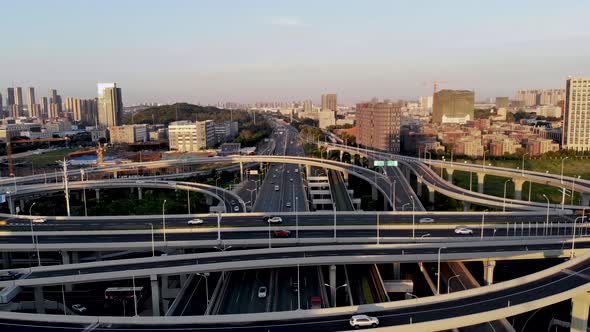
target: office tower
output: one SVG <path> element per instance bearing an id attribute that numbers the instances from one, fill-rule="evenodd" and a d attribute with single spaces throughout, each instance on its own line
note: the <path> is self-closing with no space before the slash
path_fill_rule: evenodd
<path id="1" fill-rule="evenodd" d="M 431 109 L 432 109 L 433 103 L 433 96 L 421 96 L 418 101 L 419 103 L 419 107 L 424 110 Z"/>
<path id="2" fill-rule="evenodd" d="M 4 117 L 4 113 L 2 112 L 4 111 L 3 104 L 3 100 L 1 92 L 0 95 L 0 116 Z"/>
<path id="3" fill-rule="evenodd" d="M 358 144 L 369 147 L 393 153 L 399 153 L 400 149 L 401 111 L 401 105 L 397 103 L 372 101 L 372 102 L 356 104 L 357 140 Z"/>
<path id="4" fill-rule="evenodd" d="M 55 106 L 50 106 L 47 114 L 51 113 L 57 117 L 61 116 L 62 110 L 62 101 L 61 96 L 57 94 L 57 90 L 55 89 L 49 89 L 49 104 Z"/>
<path id="5" fill-rule="evenodd" d="M 327 94 L 321 96 L 321 109 L 324 110 L 329 110 L 336 111 L 337 109 L 337 95 L 335 94 Z"/>
<path id="6" fill-rule="evenodd" d="M 47 108 L 49 107 L 48 98 L 46 97 L 41 97 L 40 110 L 40 117 L 43 118 L 47 118 L 49 109 Z"/>
<path id="7" fill-rule="evenodd" d="M 15 104 L 15 101 L 14 88 L 7 88 L 6 99 L 6 103 L 7 107 L 11 107 L 10 106 Z"/>
<path id="8" fill-rule="evenodd" d="M 23 97 L 23 92 L 21 87 L 15 87 L 14 93 L 15 103 L 17 109 L 16 113 L 17 111 L 18 116 L 22 115 L 23 108 L 24 104 Z"/>
<path id="9" fill-rule="evenodd" d="M 590 151 L 590 78 L 579 78 L 569 77 L 566 82 L 565 105 L 564 120 L 562 133 L 562 147 L 565 149 L 572 149 L 578 151 Z"/>
<path id="10" fill-rule="evenodd" d="M 33 108 L 35 104 L 35 96 L 34 87 L 28 87 L 27 92 L 27 105 L 28 109 L 27 109 L 29 117 L 30 116 L 32 116 L 33 110 Z"/>
<path id="11" fill-rule="evenodd" d="M 507 97 L 496 97 L 495 102 L 497 108 L 507 108 L 509 105 L 509 98 Z"/>
<path id="12" fill-rule="evenodd" d="M 171 150 L 176 150 L 182 152 L 194 152 L 211 147 L 215 144 L 215 126 L 212 120 L 192 122 L 184 120 L 184 121 L 171 122 L 168 128 L 169 144 Z"/>
<path id="13" fill-rule="evenodd" d="M 313 111 L 313 105 L 311 100 L 307 100 L 303 102 L 303 111 L 307 113 Z"/>
<path id="14" fill-rule="evenodd" d="M 99 126 L 106 127 L 118 126 L 118 125 L 122 124 L 122 112 L 123 106 L 121 93 L 121 89 L 116 87 L 116 83 L 98 83 L 98 122 Z"/>
<path id="15" fill-rule="evenodd" d="M 466 90 L 441 90 L 435 93 L 433 107 L 432 122 L 437 124 L 446 123 L 463 123 L 474 119 L 474 92 Z"/>

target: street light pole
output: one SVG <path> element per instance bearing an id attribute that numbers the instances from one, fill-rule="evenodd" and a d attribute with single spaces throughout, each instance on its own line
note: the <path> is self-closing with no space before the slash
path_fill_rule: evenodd
<path id="1" fill-rule="evenodd" d="M 504 189 L 503 204 L 503 211 L 501 212 L 505 212 L 506 198 L 506 187 L 508 182 L 512 181 L 513 180 L 509 179 L 505 181 L 504 185 Z"/>
<path id="2" fill-rule="evenodd" d="M 546 220 L 544 230 L 544 236 L 546 236 L 548 230 L 549 220 L 549 208 L 550 202 L 548 197 L 544 194 L 542 195 L 547 201 L 546 216 Z"/>
<path id="3" fill-rule="evenodd" d="M 484 227 L 485 215 L 488 210 L 486 210 L 488 209 L 484 210 L 482 214 L 481 231 L 480 240 L 483 240 L 484 234 Z"/>
<path id="4" fill-rule="evenodd" d="M 154 234 L 154 227 L 152 223 L 148 223 L 149 226 L 150 224 L 151 230 L 151 241 L 152 253 L 152 257 L 156 256 L 155 255 L 155 251 Z"/>
<path id="5" fill-rule="evenodd" d="M 37 255 L 38 265 L 38 266 L 42 266 L 41 265 L 40 253 L 37 241 L 35 241 L 35 238 L 33 224 L 33 220 L 34 219 L 30 218 L 30 224 L 32 240 L 33 244 L 35 247 Z M 32 209 L 36 202 L 33 202 L 29 209 L 29 214 L 32 218 Z"/>
<path id="6" fill-rule="evenodd" d="M 167 244 L 166 231 L 165 214 L 165 209 L 166 199 L 164 199 L 162 206 L 162 214 L 163 232 L 163 237 L 165 244 L 166 246 Z"/>
<path id="7" fill-rule="evenodd" d="M 450 293 L 450 282 L 451 282 L 453 278 L 458 278 L 462 275 L 458 274 L 456 274 L 448 278 L 447 283 L 447 293 Z"/>
<path id="8" fill-rule="evenodd" d="M 415 238 L 415 201 L 413 197 L 414 196 L 410 196 L 410 197 L 412 204 L 412 238 Z"/>
<path id="9" fill-rule="evenodd" d="M 438 260 L 437 258 L 438 264 L 437 282 L 437 294 L 435 295 L 440 295 L 440 266 L 441 254 L 441 250 L 446 249 L 446 247 L 440 247 L 438 250 Z"/>
<path id="10" fill-rule="evenodd" d="M 573 226 L 572 237 L 572 246 L 571 250 L 570 259 L 573 259 L 575 255 L 574 253 L 575 245 L 576 228 L 577 220 L 580 219 L 584 220 L 587 217 L 585 215 L 575 218 Z"/>

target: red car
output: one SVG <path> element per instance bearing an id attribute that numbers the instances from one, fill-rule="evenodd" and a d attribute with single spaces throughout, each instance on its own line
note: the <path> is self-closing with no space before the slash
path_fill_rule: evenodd
<path id="1" fill-rule="evenodd" d="M 291 232 L 287 230 L 278 230 L 274 231 L 274 236 L 278 238 L 286 238 L 290 237 Z"/>

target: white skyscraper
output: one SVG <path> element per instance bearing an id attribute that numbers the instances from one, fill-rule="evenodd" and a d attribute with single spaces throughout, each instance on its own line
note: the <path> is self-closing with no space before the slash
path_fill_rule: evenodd
<path id="1" fill-rule="evenodd" d="M 571 149 L 579 151 L 590 151 L 590 78 L 575 78 L 571 77 L 566 82 L 566 87 L 564 121 L 562 133 L 562 147 L 566 149 Z"/>
<path id="2" fill-rule="evenodd" d="M 121 93 L 121 89 L 116 87 L 116 83 L 98 83 L 98 125 L 102 127 L 108 127 L 117 126 L 122 124 L 122 118 L 123 106 Z"/>

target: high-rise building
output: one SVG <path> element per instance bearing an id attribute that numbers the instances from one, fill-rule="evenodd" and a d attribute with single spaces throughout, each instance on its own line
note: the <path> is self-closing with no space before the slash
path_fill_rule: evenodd
<path id="1" fill-rule="evenodd" d="M 33 108 L 35 104 L 35 94 L 34 87 L 28 87 L 27 92 L 27 104 L 28 110 L 27 108 L 28 114 L 29 116 L 33 116 Z"/>
<path id="2" fill-rule="evenodd" d="M 109 128 L 110 138 L 110 142 L 113 144 L 131 144 L 139 142 L 144 142 L 148 140 L 147 125 L 145 124 L 138 124 L 136 125 L 132 125 L 114 126 Z"/>
<path id="3" fill-rule="evenodd" d="M 307 100 L 303 102 L 303 111 L 306 112 L 312 112 L 313 110 L 313 105 L 311 100 Z"/>
<path id="4" fill-rule="evenodd" d="M 14 93 L 15 103 L 15 104 L 17 107 L 18 116 L 22 115 L 23 108 L 24 104 L 23 97 L 23 92 L 21 87 L 15 87 Z"/>
<path id="5" fill-rule="evenodd" d="M 50 114 L 54 116 L 49 116 L 56 118 L 60 116 L 62 112 L 62 101 L 61 96 L 57 94 L 57 90 L 55 89 L 49 89 L 49 104 L 48 115 Z"/>
<path id="6" fill-rule="evenodd" d="M 211 147 L 215 144 L 215 124 L 210 120 L 193 122 L 184 120 L 184 121 L 171 122 L 168 128 L 169 144 L 171 150 L 176 150 L 182 152 L 196 152 Z"/>
<path id="7" fill-rule="evenodd" d="M 41 97 L 40 110 L 40 117 L 45 118 L 49 117 L 48 116 L 49 108 L 48 98 L 46 97 Z"/>
<path id="8" fill-rule="evenodd" d="M 565 106 L 562 141 L 562 147 L 566 149 L 571 149 L 579 151 L 590 151 L 590 78 L 577 78 L 569 77 L 566 82 Z"/>
<path id="9" fill-rule="evenodd" d="M 15 101 L 14 88 L 9 87 L 8 89 L 7 87 L 6 100 L 6 104 L 8 107 L 15 104 Z"/>
<path id="10" fill-rule="evenodd" d="M 437 124 L 446 123 L 463 123 L 474 119 L 474 92 L 466 90 L 448 90 L 444 89 L 435 93 L 433 107 L 432 122 Z"/>
<path id="11" fill-rule="evenodd" d="M 321 96 L 321 109 L 324 110 L 329 110 L 336 111 L 337 109 L 337 95 L 335 94 L 327 94 Z"/>
<path id="12" fill-rule="evenodd" d="M 122 124 L 122 117 L 123 107 L 121 89 L 116 86 L 116 83 L 98 83 L 98 125 L 104 127 L 110 127 Z"/>
<path id="13" fill-rule="evenodd" d="M 495 100 L 495 104 L 497 108 L 507 108 L 509 105 L 509 98 L 507 97 L 496 97 Z"/>
<path id="14" fill-rule="evenodd" d="M 356 105 L 357 142 L 361 145 L 393 153 L 399 153 L 400 149 L 401 111 L 401 105 L 397 103 L 371 101 L 373 102 L 361 103 Z"/>
<path id="15" fill-rule="evenodd" d="M 421 96 L 418 101 L 419 103 L 419 108 L 424 109 L 422 110 L 432 109 L 433 105 L 433 96 Z"/>
<path id="16" fill-rule="evenodd" d="M 325 129 L 336 124 L 336 112 L 332 110 L 321 110 L 318 114 L 318 124 L 321 129 Z"/>
<path id="17" fill-rule="evenodd" d="M 0 94 L 0 116 L 3 117 L 4 117 L 4 113 L 2 112 L 4 111 L 3 104 L 3 100 L 1 92 Z"/>

